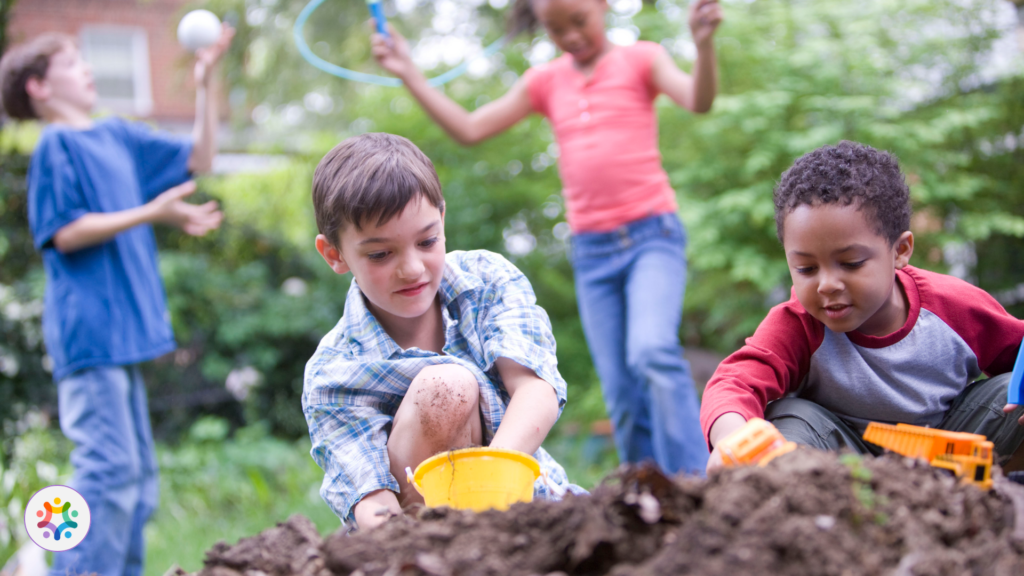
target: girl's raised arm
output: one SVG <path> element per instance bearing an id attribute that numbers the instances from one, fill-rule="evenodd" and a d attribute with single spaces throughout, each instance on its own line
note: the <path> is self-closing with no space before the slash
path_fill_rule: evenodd
<path id="1" fill-rule="evenodd" d="M 709 111 L 717 90 L 717 66 L 712 37 L 722 19 L 721 9 L 716 0 L 699 0 L 691 5 L 689 22 L 697 51 L 693 77 L 679 69 L 669 55 L 663 51 L 657 56 L 652 66 L 652 80 L 656 88 L 667 95 L 679 106 L 696 113 L 704 113 Z"/>
<path id="2" fill-rule="evenodd" d="M 432 119 L 461 145 L 472 145 L 495 135 L 509 128 L 530 114 L 532 110 L 525 82 L 521 79 L 503 96 L 470 113 L 442 92 L 428 85 L 427 79 L 412 62 L 406 40 L 389 25 L 390 39 L 375 33 L 372 38 L 372 50 L 374 56 L 382 67 L 401 79 L 411 94 L 420 104 Z"/>

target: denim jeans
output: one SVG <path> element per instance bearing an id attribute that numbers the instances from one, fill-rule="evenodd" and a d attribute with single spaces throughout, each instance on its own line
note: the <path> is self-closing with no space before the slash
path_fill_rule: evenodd
<path id="1" fill-rule="evenodd" d="M 582 323 L 613 426 L 615 443 L 621 462 L 638 462 L 652 458 L 665 472 L 676 473 L 682 471 L 703 473 L 709 454 L 699 424 L 699 405 L 688 362 L 683 358 L 678 336 L 686 282 L 685 231 L 676 214 L 663 214 L 637 220 L 610 232 L 576 234 L 571 239 L 571 256 Z"/>
<path id="2" fill-rule="evenodd" d="M 144 558 L 143 526 L 156 507 L 158 498 L 158 477 L 145 388 L 138 367 L 100 367 L 80 370 L 57 383 L 61 431 L 75 444 L 70 458 L 74 469 L 71 485 L 85 498 L 91 513 L 91 527 L 83 542 L 71 550 L 55 554 L 50 576 L 93 573 L 103 576 L 137 576 L 142 574 Z"/>

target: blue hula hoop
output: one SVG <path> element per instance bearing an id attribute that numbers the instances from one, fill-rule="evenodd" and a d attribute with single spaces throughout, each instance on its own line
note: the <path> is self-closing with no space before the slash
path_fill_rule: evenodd
<path id="1" fill-rule="evenodd" d="M 312 52 L 302 35 L 302 31 L 307 20 L 312 14 L 325 0 L 311 0 L 300 13 L 294 25 L 293 32 L 295 43 L 302 57 L 310 64 L 320 70 L 344 79 L 384 86 L 393 87 L 402 86 L 402 81 L 396 78 L 387 77 L 359 72 L 338 66 L 322 59 Z M 466 72 L 470 64 L 478 58 L 490 57 L 504 46 L 506 38 L 503 36 L 485 48 L 482 54 L 470 60 L 466 60 L 454 68 L 440 75 L 428 80 L 430 86 L 440 86 L 460 76 Z"/>

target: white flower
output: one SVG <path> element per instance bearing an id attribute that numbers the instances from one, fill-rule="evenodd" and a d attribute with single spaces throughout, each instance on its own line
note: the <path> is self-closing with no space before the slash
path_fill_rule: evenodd
<path id="1" fill-rule="evenodd" d="M 249 366 L 233 369 L 227 377 L 225 384 L 226 389 L 239 401 L 244 401 L 247 397 L 251 389 L 259 385 L 262 381 L 263 376 L 256 368 Z"/>
<path id="2" fill-rule="evenodd" d="M 299 297 L 306 295 L 308 291 L 307 283 L 303 279 L 296 277 L 290 277 L 283 282 L 281 288 L 282 292 L 288 296 Z"/>

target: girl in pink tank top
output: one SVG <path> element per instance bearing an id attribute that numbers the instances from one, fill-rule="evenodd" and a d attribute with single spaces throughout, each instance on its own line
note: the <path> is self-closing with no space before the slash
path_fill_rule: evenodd
<path id="1" fill-rule="evenodd" d="M 689 23 L 698 54 L 692 76 L 680 70 L 666 51 L 656 43 L 640 42 L 628 47 L 615 46 L 606 39 L 604 21 L 608 6 L 607 0 L 516 0 L 511 10 L 512 29 L 518 32 L 542 26 L 564 55 L 546 64 L 531 68 L 505 95 L 471 112 L 430 86 L 412 61 L 406 40 L 392 28 L 390 39 L 376 33 L 373 38 L 373 54 L 381 66 L 398 77 L 428 113 L 457 142 L 469 146 L 500 133 L 536 111 L 549 119 L 560 149 L 559 168 L 572 236 L 572 258 L 581 317 L 613 425 L 616 447 L 622 461 L 636 462 L 652 458 L 668 472 L 703 471 L 708 454 L 699 425 L 699 408 L 688 363 L 683 359 L 678 337 L 686 275 L 685 232 L 677 216 L 675 194 L 661 165 L 653 100 L 663 92 L 678 105 L 698 114 L 709 111 L 715 95 L 717 80 L 712 37 L 723 16 L 716 0 L 694 0 L 690 7 Z"/>

